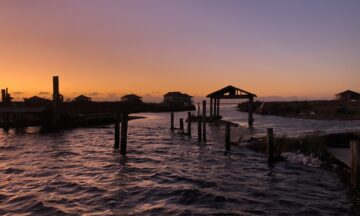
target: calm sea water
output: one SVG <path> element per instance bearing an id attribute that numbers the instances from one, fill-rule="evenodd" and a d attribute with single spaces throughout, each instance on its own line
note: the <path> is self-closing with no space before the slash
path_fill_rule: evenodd
<path id="1" fill-rule="evenodd" d="M 253 152 L 242 146 L 233 146 L 230 155 L 224 155 L 222 126 L 208 126 L 208 140 L 206 144 L 197 142 L 195 124 L 193 124 L 193 139 L 169 130 L 169 113 L 158 114 L 144 113 L 145 118 L 129 122 L 128 153 L 127 158 L 121 157 L 118 152 L 113 152 L 114 132 L 112 125 L 95 128 L 82 128 L 47 134 L 38 134 L 38 128 L 29 128 L 21 130 L 0 131 L 0 215 L 356 215 L 356 201 L 353 195 L 337 174 L 325 170 L 287 162 L 278 162 L 272 170 L 268 167 L 264 155 Z M 359 129 L 360 121 L 349 122 L 296 120 L 267 116 L 255 116 L 255 129 L 240 128 L 234 129 L 250 136 L 261 136 L 267 127 L 274 127 L 276 133 L 305 133 L 311 130 L 334 131 Z M 225 118 L 246 125 L 246 113 L 236 112 L 234 106 L 225 106 L 222 111 Z M 175 118 L 185 117 L 185 113 L 177 113 Z"/>

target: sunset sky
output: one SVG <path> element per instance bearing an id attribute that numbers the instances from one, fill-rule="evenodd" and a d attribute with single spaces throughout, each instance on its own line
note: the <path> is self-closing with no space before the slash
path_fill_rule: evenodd
<path id="1" fill-rule="evenodd" d="M 182 91 L 199 97 L 230 84 L 245 89 L 263 97 L 272 96 L 308 98 L 332 98 L 335 93 L 348 89 L 360 91 L 360 0 L 271 0 L 191 0 L 145 0 L 141 1 L 89 0 L 29 1 L 1 0 L 0 7 L 0 88 L 8 87 L 13 96 L 19 99 L 34 95 L 50 96 L 53 75 L 60 76 L 60 90 L 65 97 L 70 98 L 82 94 L 87 94 L 98 100 L 107 100 L 116 98 L 127 93 L 134 93 L 144 96 L 146 100 L 152 100 L 169 91 Z"/>

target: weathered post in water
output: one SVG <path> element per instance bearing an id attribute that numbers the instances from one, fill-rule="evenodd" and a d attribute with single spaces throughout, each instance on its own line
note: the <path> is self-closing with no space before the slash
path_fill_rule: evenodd
<path id="1" fill-rule="evenodd" d="M 267 151 L 268 163 L 273 163 L 274 161 L 274 154 L 273 156 L 274 151 L 273 134 L 273 130 L 272 128 L 268 128 L 267 131 Z"/>
<path id="2" fill-rule="evenodd" d="M 249 99 L 248 110 L 248 125 L 249 127 L 253 127 L 253 98 L 251 95 Z"/>
<path id="3" fill-rule="evenodd" d="M 59 115 L 59 105 L 63 98 L 62 97 L 60 94 L 59 89 L 59 77 L 57 76 L 53 76 L 53 97 L 52 104 L 53 102 L 52 113 L 52 117 L 51 122 L 52 120 L 52 125 L 53 127 L 57 126 L 57 125 L 59 121 L 60 116 Z"/>
<path id="4" fill-rule="evenodd" d="M 188 119 L 187 124 L 187 135 L 190 136 L 191 136 L 191 112 L 188 112 L 188 116 L 187 121 Z"/>
<path id="5" fill-rule="evenodd" d="M 200 116 L 198 116 L 198 141 L 201 142 L 202 138 L 202 131 L 201 124 L 202 124 Z"/>
<path id="6" fill-rule="evenodd" d="M 120 143 L 120 114 L 121 113 L 117 112 L 115 114 L 115 124 L 114 131 L 115 129 L 114 133 L 115 137 L 114 138 L 114 149 L 119 149 Z"/>
<path id="7" fill-rule="evenodd" d="M 126 155 L 127 147 L 127 139 L 128 123 L 128 113 L 123 112 L 121 116 L 121 147 L 120 151 L 122 155 Z"/>
<path id="8" fill-rule="evenodd" d="M 174 114 L 175 113 L 171 112 L 170 119 L 171 123 L 170 124 L 171 126 L 170 127 L 172 132 L 174 129 Z"/>
<path id="9" fill-rule="evenodd" d="M 216 115 L 218 119 L 220 116 L 220 100 L 218 97 L 217 102 L 217 114 Z"/>
<path id="10" fill-rule="evenodd" d="M 350 141 L 351 160 L 351 184 L 352 188 L 358 188 L 360 184 L 360 141 L 356 140 L 352 140 L 353 141 Z"/>
<path id="11" fill-rule="evenodd" d="M 216 98 L 212 99 L 214 100 L 213 103 L 213 119 L 217 120 L 217 99 Z"/>
<path id="12" fill-rule="evenodd" d="M 228 122 L 226 123 L 225 134 L 225 148 L 226 152 L 229 152 L 230 150 L 230 123 Z"/>
<path id="13" fill-rule="evenodd" d="M 180 130 L 183 131 L 184 131 L 184 127 L 183 118 L 180 118 L 180 123 L 179 121 L 180 125 Z"/>
<path id="14" fill-rule="evenodd" d="M 203 129 L 202 127 L 203 131 L 203 141 L 206 142 L 206 100 L 203 100 L 203 114 L 202 118 L 203 124 Z"/>

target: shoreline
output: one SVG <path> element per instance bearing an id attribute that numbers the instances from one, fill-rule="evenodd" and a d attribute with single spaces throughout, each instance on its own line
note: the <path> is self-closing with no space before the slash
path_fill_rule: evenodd
<path id="1" fill-rule="evenodd" d="M 278 116 L 286 118 L 306 119 L 317 120 L 341 120 L 345 121 L 356 120 L 360 120 L 360 101 L 342 101 L 330 100 L 328 101 L 300 101 L 278 102 L 262 102 L 258 101 L 254 102 L 253 108 L 253 112 L 260 115 L 269 115 Z M 237 107 L 239 111 L 248 112 L 249 108 L 248 101 L 243 103 L 239 103 Z"/>

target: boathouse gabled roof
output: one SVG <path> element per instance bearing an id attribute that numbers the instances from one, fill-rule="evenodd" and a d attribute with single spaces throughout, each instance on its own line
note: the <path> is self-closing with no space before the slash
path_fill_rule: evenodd
<path id="1" fill-rule="evenodd" d="M 231 85 L 228 86 L 223 88 L 207 95 L 206 97 L 224 99 L 247 99 L 253 97 L 258 97 L 254 94 L 239 88 L 237 88 Z"/>

